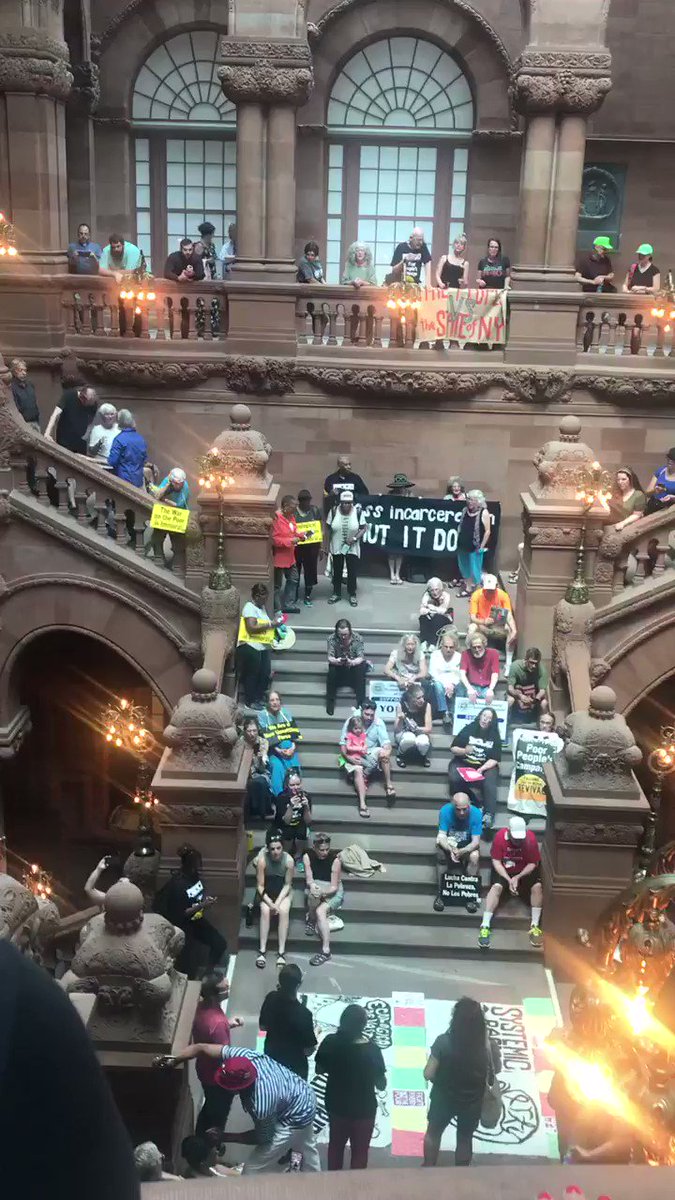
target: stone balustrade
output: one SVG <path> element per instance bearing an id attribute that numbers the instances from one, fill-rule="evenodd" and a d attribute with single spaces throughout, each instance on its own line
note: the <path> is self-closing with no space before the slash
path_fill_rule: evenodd
<path id="1" fill-rule="evenodd" d="M 577 347 L 581 353 L 617 357 L 634 356 L 667 359 L 673 356 L 673 345 L 675 333 L 675 318 L 669 320 L 669 312 L 674 311 L 669 305 L 659 305 L 653 296 L 625 294 L 583 294 L 580 304 L 577 331 Z M 665 314 L 656 318 L 651 311 L 656 307 Z"/>
<path id="2" fill-rule="evenodd" d="M 227 295 L 224 285 L 208 281 L 186 287 L 161 279 L 152 279 L 142 284 L 117 283 L 112 277 L 95 276 L 89 277 L 67 276 L 63 291 L 67 336 L 77 339 L 83 337 L 137 339 L 163 342 L 176 340 L 212 342 L 225 339 L 227 334 Z"/>
<path id="3" fill-rule="evenodd" d="M 675 506 L 670 506 L 661 511 L 642 518 L 619 533 L 610 527 L 606 531 L 601 542 L 595 568 L 595 578 L 600 584 L 610 582 L 612 594 L 620 593 L 626 588 L 636 586 L 648 580 L 656 580 L 675 565 Z"/>

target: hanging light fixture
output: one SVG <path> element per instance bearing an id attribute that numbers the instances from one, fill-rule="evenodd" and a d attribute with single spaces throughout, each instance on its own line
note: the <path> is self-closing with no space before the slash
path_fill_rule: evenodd
<path id="1" fill-rule="evenodd" d="M 16 236 L 15 229 L 12 223 L 0 211 L 0 257 L 5 257 L 14 258 L 18 256 L 18 251 L 15 244 Z"/>

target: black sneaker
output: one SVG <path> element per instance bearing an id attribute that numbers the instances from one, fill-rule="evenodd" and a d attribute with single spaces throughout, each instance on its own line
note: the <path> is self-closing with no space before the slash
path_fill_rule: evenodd
<path id="1" fill-rule="evenodd" d="M 433 910 L 438 913 L 444 912 L 444 905 L 442 900 L 440 896 L 438 896 L 434 899 L 433 906 Z"/>
<path id="2" fill-rule="evenodd" d="M 294 614 L 300 613 L 301 610 L 299 606 L 294 605 L 292 606 L 286 606 L 285 613 L 289 613 Z"/>
<path id="3" fill-rule="evenodd" d="M 466 906 L 466 911 L 471 914 L 475 914 L 478 910 L 479 904 L 477 900 L 467 902 Z"/>
<path id="4" fill-rule="evenodd" d="M 334 715 L 335 705 L 335 700 L 328 700 L 326 703 L 326 713 L 331 716 Z"/>

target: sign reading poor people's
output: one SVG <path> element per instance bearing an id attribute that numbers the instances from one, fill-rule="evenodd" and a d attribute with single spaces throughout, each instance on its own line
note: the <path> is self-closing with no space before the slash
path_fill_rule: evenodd
<path id="1" fill-rule="evenodd" d="M 152 510 L 150 523 L 151 528 L 172 533 L 186 533 L 190 514 L 189 510 L 159 503 L 154 503 Z"/>
<path id="2" fill-rule="evenodd" d="M 462 348 L 466 343 L 491 345 L 506 343 L 507 292 L 503 290 L 477 288 L 473 289 L 425 289 L 417 314 L 417 336 L 419 340 L 455 340 Z"/>
<path id="3" fill-rule="evenodd" d="M 465 506 L 464 502 L 390 496 L 364 496 L 359 502 L 367 523 L 367 529 L 362 544 L 365 548 L 371 547 L 385 550 L 391 554 L 403 553 L 410 556 L 428 557 L 456 553 L 461 516 Z M 488 502 L 487 507 L 491 525 L 491 531 L 488 548 L 491 552 L 496 548 L 500 524 L 501 506 L 499 502 Z"/>
<path id="4" fill-rule="evenodd" d="M 551 762 L 563 747 L 564 743 L 557 733 L 544 731 L 517 729 L 513 735 L 513 766 L 507 803 L 508 809 L 526 816 L 537 815 L 545 816 L 548 794 L 544 768 L 547 762 Z"/>

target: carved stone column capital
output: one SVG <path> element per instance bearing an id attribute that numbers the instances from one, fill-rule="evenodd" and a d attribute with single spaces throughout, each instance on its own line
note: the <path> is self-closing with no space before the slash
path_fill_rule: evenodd
<path id="1" fill-rule="evenodd" d="M 558 112 L 588 115 L 599 108 L 611 86 L 611 54 L 605 49 L 577 51 L 567 49 L 528 47 L 516 62 L 510 84 L 510 92 L 513 105 L 520 113 L 531 114 Z"/>
<path id="2" fill-rule="evenodd" d="M 287 104 L 297 108 L 306 103 L 313 88 L 313 69 L 311 53 L 307 41 L 244 41 L 224 37 L 221 46 L 223 64 L 218 73 L 224 94 L 235 104 L 254 102 L 266 104 Z"/>
<path id="3" fill-rule="evenodd" d="M 8 30 L 0 28 L 0 92 L 17 92 L 49 95 L 60 100 L 65 100 L 70 93 L 73 81 L 66 44 L 35 29 Z"/>
<path id="4" fill-rule="evenodd" d="M 84 61 L 72 66 L 73 78 L 73 85 L 70 97 L 71 105 L 82 113 L 92 114 L 96 111 L 100 98 L 100 77 L 98 64 L 90 61 Z"/>

